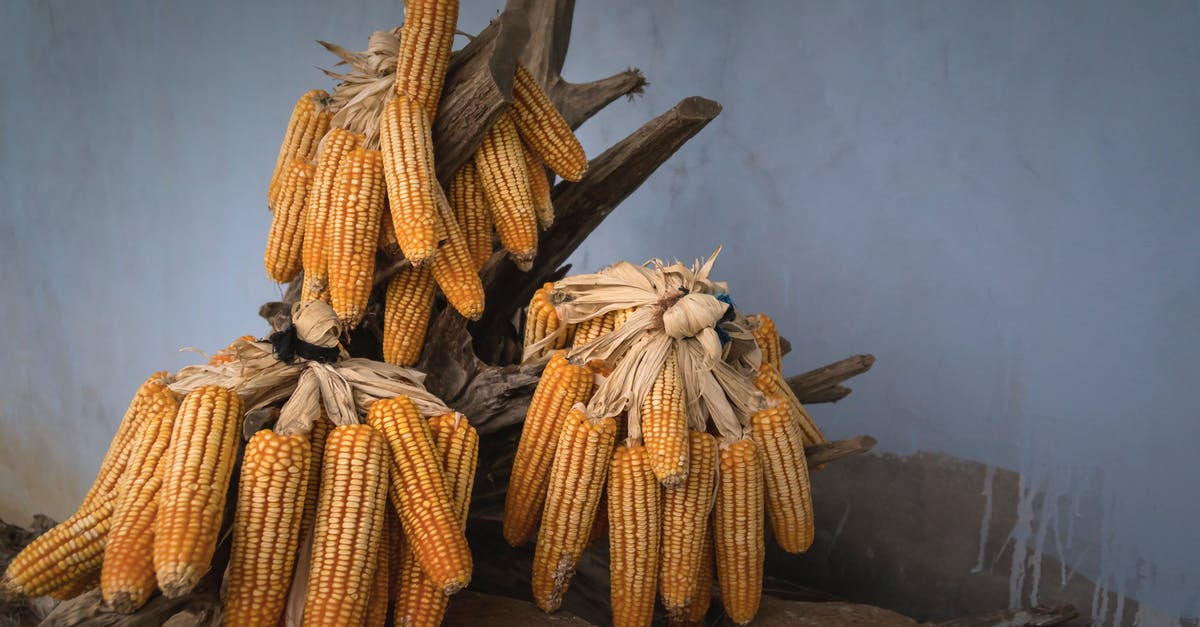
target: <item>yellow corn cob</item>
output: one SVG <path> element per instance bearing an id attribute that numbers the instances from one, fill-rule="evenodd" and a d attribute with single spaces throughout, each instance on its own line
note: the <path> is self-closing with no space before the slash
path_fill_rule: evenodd
<path id="1" fill-rule="evenodd" d="M 554 107 L 549 98 L 533 76 L 523 66 L 518 66 L 513 87 L 513 104 L 510 111 L 522 138 L 557 175 L 569 181 L 579 181 L 588 169 L 587 159 L 582 147 L 561 115 Z"/>
<path id="2" fill-rule="evenodd" d="M 538 237 L 536 213 L 521 141 L 511 117 L 502 113 L 492 128 L 488 130 L 475 154 L 475 161 L 481 185 L 501 244 L 518 266 L 530 264 L 536 254 Z"/>
<path id="3" fill-rule="evenodd" d="M 713 531 L 710 525 L 706 531 L 700 563 L 697 576 L 690 594 L 691 601 L 686 609 L 685 618 L 687 624 L 701 624 L 705 617 L 711 602 L 714 576 L 714 552 Z"/>
<path id="4" fill-rule="evenodd" d="M 552 356 L 544 370 L 530 402 L 514 461 L 507 491 L 503 524 L 503 535 L 513 547 L 526 543 L 536 531 L 541 518 L 551 474 L 551 469 L 563 425 L 572 409 L 577 403 L 585 403 L 590 399 L 594 386 L 594 375 L 589 368 L 568 363 L 565 351 L 558 351 Z"/>
<path id="5" fill-rule="evenodd" d="M 533 565 L 532 586 L 534 600 L 543 611 L 552 612 L 560 607 L 579 559 L 585 549 L 608 472 L 617 429 L 616 422 L 611 417 L 591 421 L 578 406 L 570 412 L 563 426 L 553 462 L 540 531 L 538 535 Z"/>
<path id="6" fill-rule="evenodd" d="M 619 446 L 613 456 L 608 487 L 608 511 L 611 582 L 611 603 L 614 626 L 649 626 L 653 620 L 660 549 L 661 505 L 660 487 L 651 469 L 647 452 L 643 446 Z"/>
<path id="7" fill-rule="evenodd" d="M 363 136 L 340 128 L 331 129 L 321 143 L 312 184 L 305 204 L 302 252 L 302 264 L 304 272 L 303 300 L 328 299 L 328 274 L 326 238 L 330 228 L 329 215 L 332 205 L 334 188 L 338 169 L 345 156 L 362 145 Z"/>
<path id="8" fill-rule="evenodd" d="M 405 21 L 401 30 L 396 76 L 394 88 L 397 95 L 406 95 L 421 105 L 431 118 L 436 114 L 449 61 L 453 38 L 455 34 L 459 7 L 458 0 L 407 0 L 405 14 Z"/>
<path id="9" fill-rule="evenodd" d="M 763 509 L 763 472 L 760 454 L 754 441 L 746 438 L 724 446 L 720 452 L 720 472 L 714 510 L 713 530 L 716 553 L 716 567 L 723 605 L 727 614 L 736 624 L 747 624 L 757 612 L 761 596 L 764 552 Z"/>
<path id="10" fill-rule="evenodd" d="M 264 430 L 256 433 L 246 445 L 238 492 L 229 565 L 225 582 L 224 621 L 227 626 L 272 626 L 278 623 L 285 604 L 300 540 L 299 532 L 307 488 L 310 448 L 309 439 L 302 435 L 287 436 Z"/>
<path id="11" fill-rule="evenodd" d="M 479 274 L 474 265 L 465 235 L 455 220 L 448 213 L 437 216 L 439 224 L 446 234 L 446 238 L 431 265 L 434 278 L 450 305 L 463 316 L 470 320 L 477 320 L 483 315 L 485 294 Z M 446 202 L 440 189 L 437 189 L 439 202 Z"/>
<path id="12" fill-rule="evenodd" d="M 527 308 L 524 341 L 524 346 L 527 347 L 543 339 L 558 330 L 562 323 L 549 299 L 550 292 L 553 288 L 553 283 L 545 283 L 542 288 L 536 290 Z M 570 344 L 573 336 L 573 327 L 569 326 L 567 330 L 545 348 L 542 353 L 563 348 Z"/>
<path id="13" fill-rule="evenodd" d="M 768 367 L 761 367 L 755 382 L 757 387 L 766 396 L 778 402 L 786 403 L 793 418 L 797 422 L 805 446 L 821 443 L 827 440 L 817 425 L 796 397 L 781 375 L 778 370 Z"/>
<path id="14" fill-rule="evenodd" d="M 51 592 L 49 596 L 59 601 L 63 601 L 72 599 L 85 593 L 100 585 L 101 575 L 101 568 L 93 568 L 86 574 L 76 578 L 73 582 L 63 586 Z"/>
<path id="15" fill-rule="evenodd" d="M 14 596 L 39 597 L 64 588 L 92 575 L 100 568 L 117 494 L 115 489 L 101 496 L 66 520 L 35 539 L 12 559 L 0 584 L 0 590 Z"/>
<path id="16" fill-rule="evenodd" d="M 535 213 L 540 229 L 549 229 L 553 224 L 555 217 L 551 194 L 550 183 L 542 163 L 538 156 L 523 142 L 522 147 L 526 162 L 532 198 L 534 202 Z"/>
<path id="17" fill-rule="evenodd" d="M 368 422 L 385 436 L 391 451 L 392 475 L 392 499 L 397 505 L 407 545 L 416 556 L 422 569 L 444 594 L 453 594 L 468 584 L 472 569 L 472 558 L 463 532 L 456 521 L 444 471 L 435 447 L 429 423 L 420 414 L 410 399 L 400 396 L 375 402 L 368 413 Z"/>
<path id="18" fill-rule="evenodd" d="M 807 464 L 802 439 L 798 427 L 784 403 L 773 407 L 758 411 L 751 418 L 752 433 L 763 461 L 766 511 L 774 532 L 775 540 L 784 551 L 791 553 L 803 552 L 811 546 L 814 538 L 814 522 Z"/>
<path id="19" fill-rule="evenodd" d="M 384 193 L 382 158 L 380 151 L 358 148 L 346 155 L 336 177 L 334 197 L 329 217 L 330 230 L 326 244 L 331 305 L 347 329 L 357 326 L 366 308 L 373 284 L 375 257 L 380 220 L 385 200 Z"/>
<path id="20" fill-rule="evenodd" d="M 463 232 L 476 270 L 480 270 L 492 254 L 492 221 L 483 190 L 478 179 L 478 173 L 474 161 L 469 161 L 452 177 L 449 187 L 449 198 L 456 220 Z"/>
<path id="21" fill-rule="evenodd" d="M 580 347 L 613 331 L 618 326 L 618 322 L 622 323 L 629 314 L 629 310 L 616 310 L 578 322 L 576 326 L 573 343 L 573 347 Z"/>
<path id="22" fill-rule="evenodd" d="M 717 446 L 713 437 L 705 432 L 692 431 L 688 434 L 689 450 L 689 470 L 686 481 L 678 488 L 663 490 L 663 520 L 660 571 L 660 591 L 664 608 L 673 620 L 683 620 L 692 603 L 698 580 L 703 578 L 700 570 L 713 501 L 717 455 Z"/>
<path id="23" fill-rule="evenodd" d="M 154 373 L 143 382 L 136 392 L 127 409 L 106 453 L 93 485 L 90 487 L 77 511 L 82 511 L 92 504 L 96 498 L 106 495 L 116 489 L 119 479 L 125 469 L 128 458 L 134 446 L 138 430 L 150 414 L 140 410 L 145 400 L 157 394 L 166 387 L 165 380 L 168 374 L 164 371 Z"/>
<path id="24" fill-rule="evenodd" d="M 149 599 L 156 587 L 155 569 L 152 560 L 154 520 L 157 516 L 162 473 L 179 404 L 174 394 L 168 389 L 164 389 L 145 401 L 151 415 L 140 428 L 137 444 L 120 485 L 104 555 L 101 583 L 102 596 L 107 604 L 118 612 L 129 613 L 139 608 Z"/>
<path id="25" fill-rule="evenodd" d="M 153 558 L 159 587 L 167 597 L 174 598 L 187 594 L 209 568 L 215 548 L 242 426 L 243 406 L 241 399 L 231 390 L 217 386 L 203 386 L 189 393 L 184 399 L 174 423 L 160 490 L 161 498 L 154 525 Z"/>
<path id="26" fill-rule="evenodd" d="M 771 366 L 777 371 L 781 371 L 781 359 L 782 355 L 780 339 L 775 323 L 768 315 L 761 313 L 751 316 L 757 324 L 752 331 L 755 340 L 759 347 L 762 354 L 762 364 Z"/>
<path id="27" fill-rule="evenodd" d="M 292 112 L 271 178 L 268 193 L 268 205 L 274 211 L 277 207 L 276 203 L 286 165 L 291 161 L 312 162 L 319 142 L 328 129 L 331 117 L 329 110 L 330 97 L 324 90 L 311 90 L 300 97 Z"/>
<path id="28" fill-rule="evenodd" d="M 389 595 L 391 587 L 391 580 L 395 575 L 390 572 L 392 546 L 390 542 L 392 536 L 387 530 L 387 522 L 385 521 L 385 528 L 379 537 L 380 546 L 376 553 L 376 570 L 372 584 L 364 623 L 364 627 L 383 627 L 386 622 L 390 604 Z M 385 517 L 390 513 L 385 507 Z"/>
<path id="29" fill-rule="evenodd" d="M 440 192 L 434 162 L 431 115 L 407 97 L 398 95 L 389 100 L 380 119 L 380 143 L 384 159 L 387 190 L 395 235 L 403 254 L 414 264 L 421 265 L 431 260 L 437 251 L 438 243 L 435 220 L 438 210 L 436 193 Z"/>
<path id="30" fill-rule="evenodd" d="M 314 422 L 308 438 L 310 452 L 309 456 L 308 477 L 304 494 L 304 505 L 300 528 L 298 536 L 302 541 L 314 527 L 325 444 L 328 435 L 334 426 L 327 417 L 323 408 L 318 419 Z"/>
<path id="31" fill-rule="evenodd" d="M 403 366 L 415 365 L 420 356 L 434 300 L 434 281 L 430 267 L 408 267 L 403 269 L 391 279 L 386 292 L 382 346 L 384 361 Z"/>
<path id="32" fill-rule="evenodd" d="M 476 467 L 479 441 L 476 431 L 459 413 L 449 413 L 434 417 L 429 420 L 438 453 L 442 461 L 448 488 L 452 495 L 456 519 L 461 529 L 465 529 L 466 519 Z M 413 553 L 408 551 L 401 562 L 399 594 L 396 601 L 395 620 L 397 624 L 412 627 L 426 626 L 435 627 L 441 623 L 445 613 L 448 598 L 438 586 L 426 576 Z"/>
<path id="33" fill-rule="evenodd" d="M 257 338 L 251 335 L 244 335 L 231 342 L 229 345 L 213 354 L 207 365 L 222 365 L 233 362 L 238 359 L 237 350 L 239 344 L 249 342 L 255 342 Z"/>
<path id="34" fill-rule="evenodd" d="M 689 446 L 686 409 L 682 380 L 678 371 L 676 356 L 673 350 L 668 355 L 648 394 L 643 401 L 641 411 L 641 422 L 646 451 L 655 475 L 663 486 L 669 488 L 679 486 L 687 479 Z"/>
<path id="35" fill-rule="evenodd" d="M 403 254 L 395 237 L 394 231 L 392 227 L 392 221 L 390 209 L 385 205 L 382 215 L 377 246 L 380 252 L 384 253 L 389 259 L 396 260 L 402 258 Z"/>
<path id="36" fill-rule="evenodd" d="M 316 166 L 300 161 L 292 161 L 287 164 L 276 197 L 276 203 L 264 258 L 268 277 L 274 281 L 284 283 L 295 279 L 302 267 L 301 254 L 304 235 L 304 218 L 305 202 L 310 190 Z"/>
<path id="37" fill-rule="evenodd" d="M 335 427 L 329 434 L 325 447 L 310 570 L 304 609 L 304 625 L 363 625 L 378 566 L 378 553 L 384 533 L 388 479 L 387 444 L 379 432 L 367 425 L 353 424 Z"/>

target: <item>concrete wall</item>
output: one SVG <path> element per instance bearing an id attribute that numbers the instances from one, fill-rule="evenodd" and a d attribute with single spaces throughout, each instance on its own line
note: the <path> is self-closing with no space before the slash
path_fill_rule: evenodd
<path id="1" fill-rule="evenodd" d="M 1016 473 L 1018 489 L 1003 496 L 1012 519 L 956 518 L 985 545 L 997 531 L 1023 555 L 1062 558 L 1064 592 L 1078 578 L 1094 583 L 1095 599 L 1127 596 L 1145 603 L 1143 624 L 1200 613 L 1194 442 L 1200 434 L 1191 393 L 1199 381 L 1200 321 L 1200 8 L 1189 2 L 1062 1 L 1058 2 L 621 2 L 580 2 L 566 77 L 580 81 L 638 65 L 652 82 L 644 98 L 615 104 L 580 131 L 586 149 L 595 154 L 687 94 L 717 98 L 726 110 L 606 222 L 573 260 L 583 270 L 620 258 L 694 257 L 726 244 L 719 269 L 744 309 L 770 311 L 796 347 L 785 368 L 797 372 L 855 352 L 873 352 L 880 361 L 846 402 L 814 411 L 832 437 L 871 432 L 892 455 L 937 451 Z M 215 349 L 239 334 L 262 331 L 255 307 L 278 292 L 260 270 L 268 219 L 262 198 L 286 117 L 297 94 L 328 82 L 315 70 L 333 59 L 312 42 L 319 38 L 358 48 L 371 30 L 398 21 L 399 2 L 86 2 L 14 0 L 0 4 L 0 35 L 8 45 L 0 73 L 0 288 L 3 292 L 0 381 L 0 516 L 20 521 L 36 510 L 64 517 L 86 489 L 130 393 L 149 372 L 192 362 L 181 346 Z M 998 565 L 1012 605 L 1054 601 L 1031 557 Z M 500 2 L 465 1 L 460 28 L 476 32 L 498 10 Z M 902 471 L 894 479 L 924 491 L 937 491 L 937 475 Z M 890 523 L 878 512 L 862 524 L 885 537 Z M 1116 624 L 1115 609 L 1096 603 L 1087 613 Z M 938 525 L 927 507 L 905 511 Z M 842 525 L 868 514 L 849 506 Z M 979 500 L 986 503 L 992 484 L 979 480 Z M 845 555 L 869 566 L 871 555 Z"/>

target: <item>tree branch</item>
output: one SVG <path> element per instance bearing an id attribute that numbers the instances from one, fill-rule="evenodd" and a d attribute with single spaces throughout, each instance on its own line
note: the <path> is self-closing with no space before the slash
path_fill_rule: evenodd
<path id="1" fill-rule="evenodd" d="M 841 440 L 830 441 L 805 447 L 805 455 L 809 468 L 816 468 L 825 464 L 870 451 L 878 443 L 874 437 L 864 435 L 854 437 Z"/>
<path id="2" fill-rule="evenodd" d="M 875 357 L 869 354 L 855 355 L 833 363 L 786 379 L 794 394 L 803 402 L 833 402 L 849 394 L 849 389 L 842 387 L 845 392 L 829 392 L 830 388 L 840 387 L 839 384 L 846 380 L 869 371 L 875 362 Z M 825 398 L 830 400 L 805 400 L 813 398 Z"/>

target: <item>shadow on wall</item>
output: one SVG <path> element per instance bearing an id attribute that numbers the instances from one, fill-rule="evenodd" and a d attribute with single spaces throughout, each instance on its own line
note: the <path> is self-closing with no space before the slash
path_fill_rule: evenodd
<path id="1" fill-rule="evenodd" d="M 940 621 L 1005 607 L 1073 604 L 1081 618 L 1071 624 L 1161 626 L 1195 626 L 1199 621 L 1168 616 L 1098 585 L 1042 550 L 1063 542 L 1061 529 L 1078 537 L 1088 533 L 1088 525 L 1099 525 L 1099 505 L 1086 503 L 1069 514 L 1072 520 L 1042 525 L 1043 497 L 1024 490 L 1021 474 L 941 454 L 921 453 L 908 457 L 870 454 L 841 461 L 813 475 L 817 535 L 813 547 L 803 556 L 768 551 L 767 574 L 824 590 L 854 601 L 882 606 L 921 620 Z M 1047 541 L 1047 534 L 1061 536 Z"/>

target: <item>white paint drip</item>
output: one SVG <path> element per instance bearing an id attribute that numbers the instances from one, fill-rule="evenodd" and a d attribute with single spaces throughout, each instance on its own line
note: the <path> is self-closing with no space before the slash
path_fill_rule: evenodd
<path id="1" fill-rule="evenodd" d="M 985 473 L 984 483 L 981 495 L 985 497 L 985 502 L 980 527 L 980 538 L 976 566 L 969 572 L 976 573 L 982 572 L 983 568 L 987 542 L 988 541 L 993 505 L 993 487 L 995 475 L 995 466 L 987 466 Z"/>
<path id="2" fill-rule="evenodd" d="M 847 505 L 832 536 L 827 549 L 826 550 L 824 559 L 827 563 L 838 539 L 843 531 L 851 509 L 851 508 L 848 502 Z"/>
<path id="3" fill-rule="evenodd" d="M 1030 565 L 1030 550 L 1028 544 L 1032 531 L 1032 527 L 1035 515 L 1034 508 L 1034 502 L 1036 495 L 1036 489 L 1028 486 L 1024 473 L 1019 475 L 1017 514 L 1016 520 L 1010 536 L 1014 541 L 1009 583 L 1010 601 L 1010 607 L 1022 607 L 1022 599 L 1026 573 Z"/>

